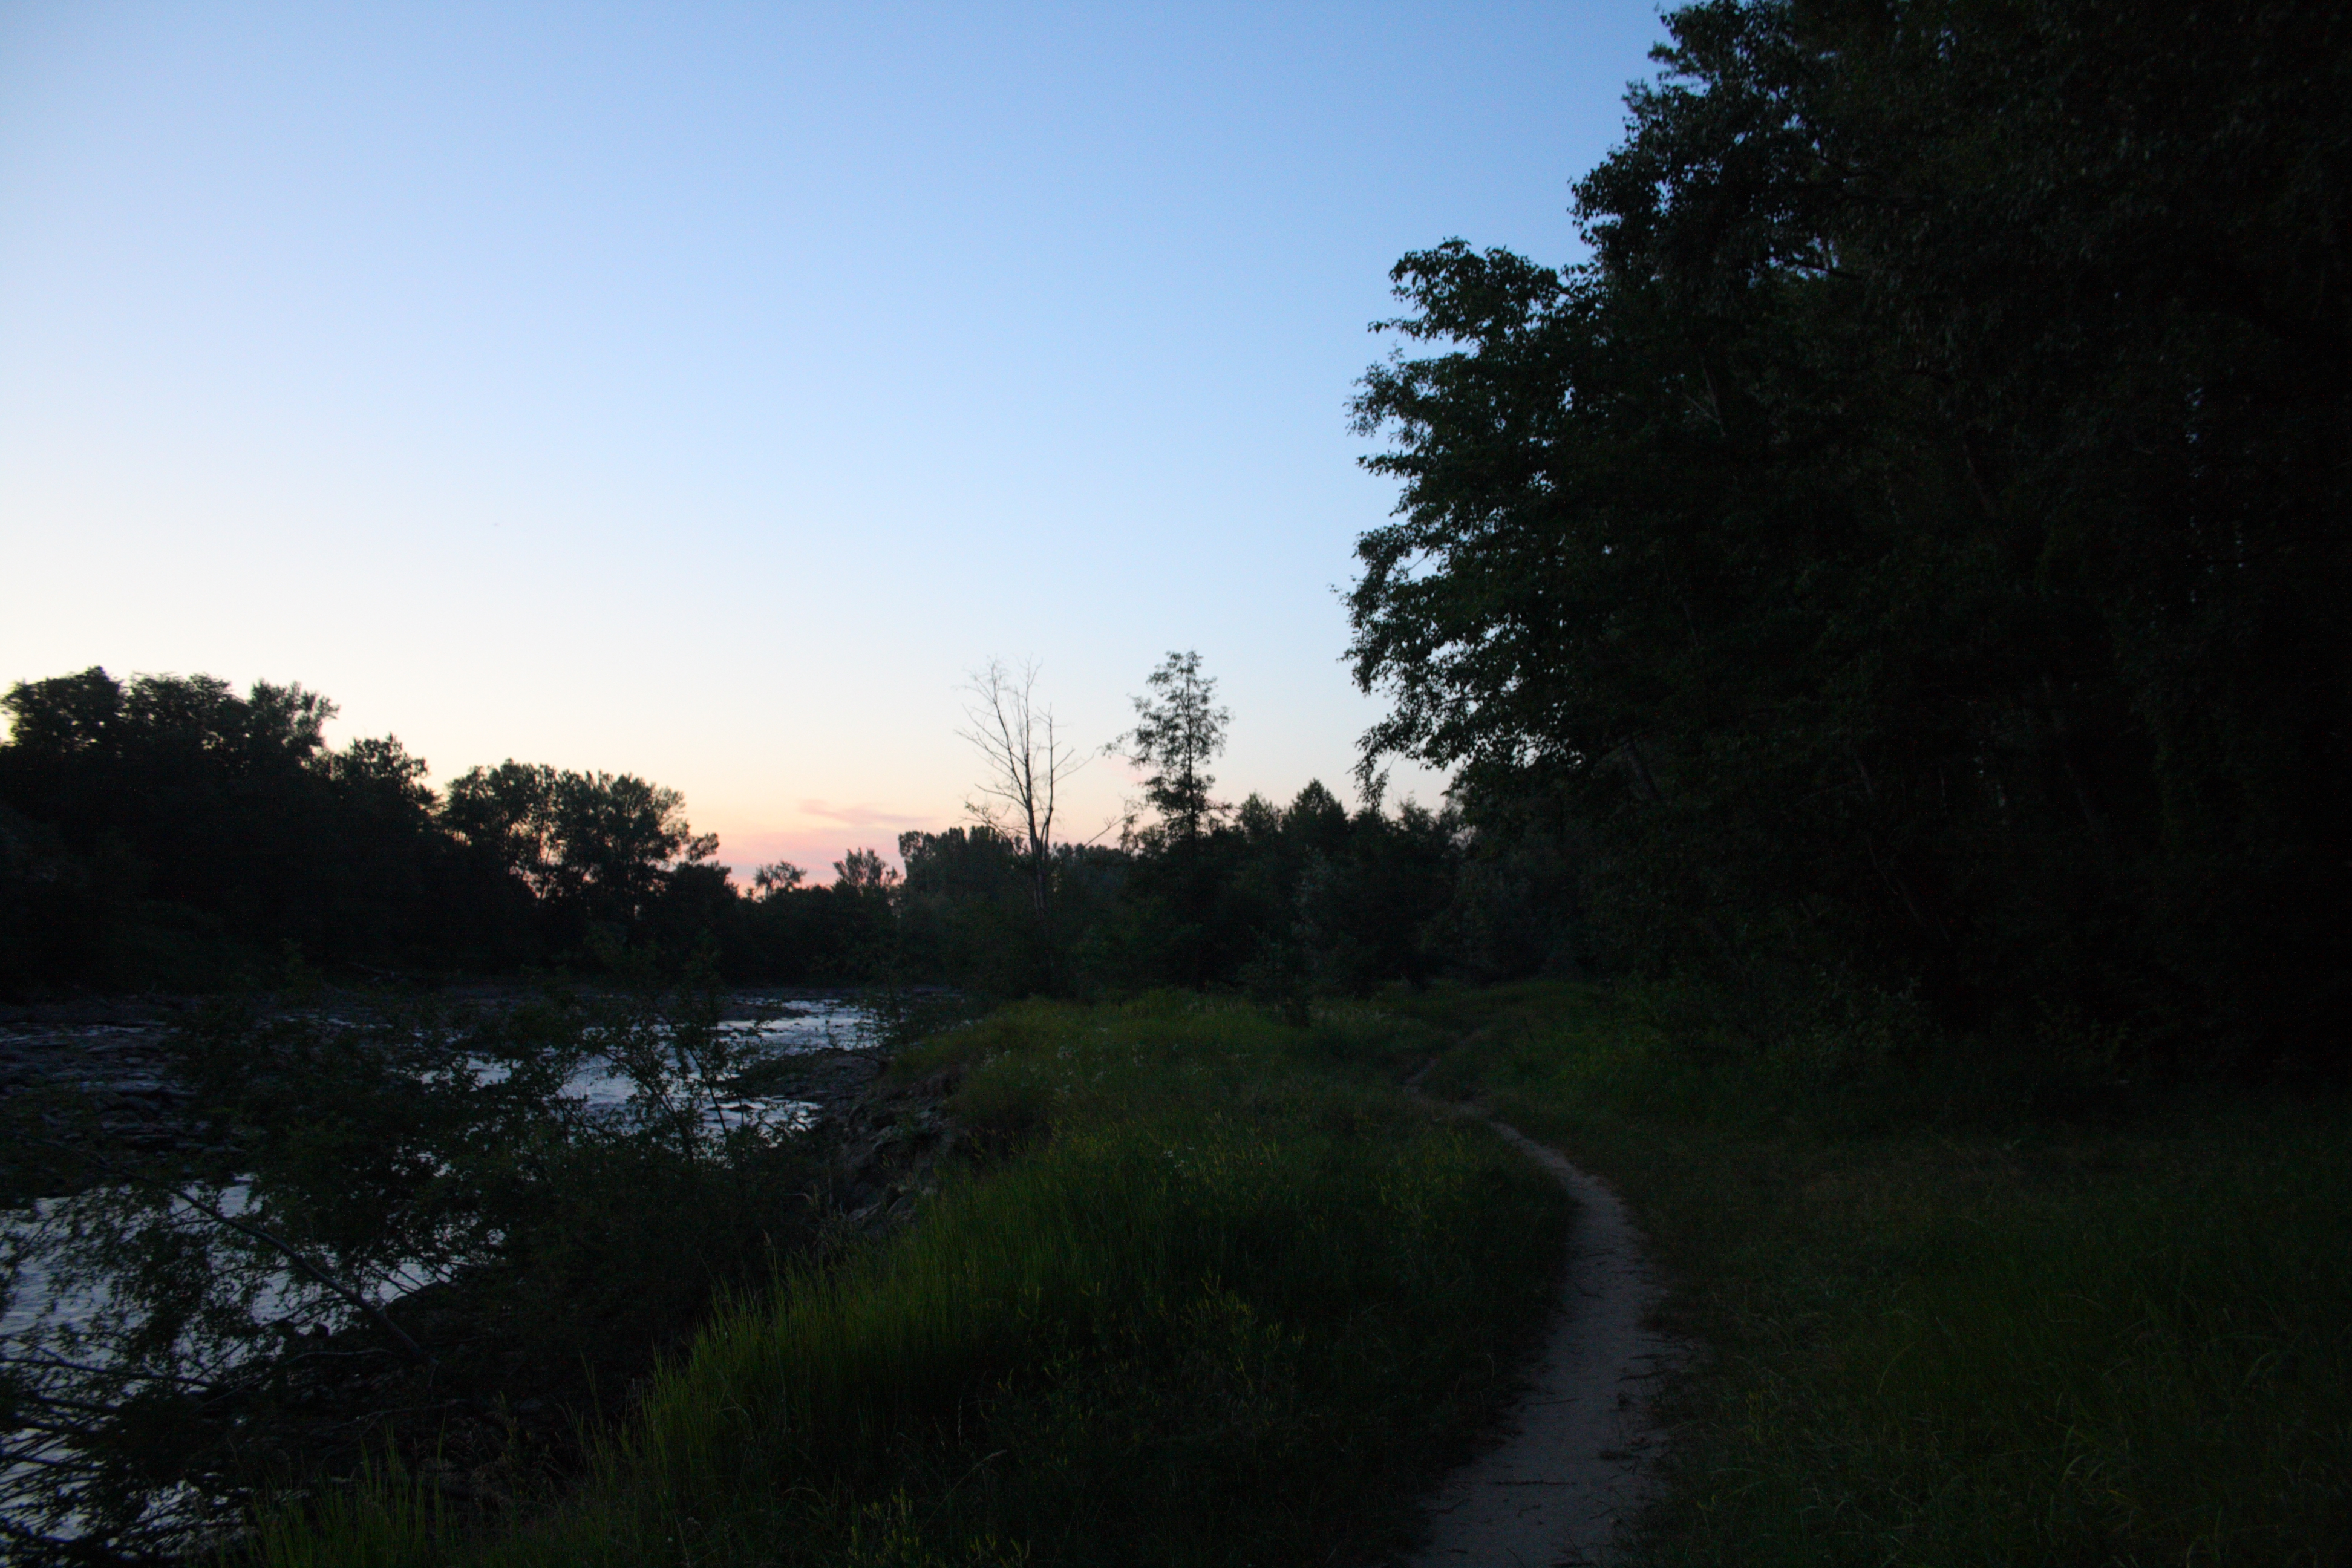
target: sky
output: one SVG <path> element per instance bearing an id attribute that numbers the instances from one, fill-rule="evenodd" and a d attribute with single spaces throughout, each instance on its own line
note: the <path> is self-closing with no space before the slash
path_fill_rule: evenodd
<path id="1" fill-rule="evenodd" d="M 1622 134 L 1622 94 L 1664 30 L 1650 3 L 1088 5 L 102 5 L 15 0 L 0 8 L 0 682 L 88 668 L 299 681 L 341 705 L 331 739 L 395 732 L 440 781 L 504 758 L 635 773 L 676 788 L 736 867 L 787 858 L 823 875 L 845 849 L 959 822 L 982 774 L 958 689 L 990 658 L 1035 666 L 1037 700 L 1081 747 L 1111 745 L 1165 654 L 1196 648 L 1233 717 L 1216 793 L 1287 799 L 1313 777 L 1348 796 L 1358 737 L 1381 710 L 1344 662 L 1353 542 L 1395 503 L 1347 417 L 1399 256 L 1455 236 L 1559 262 L 1580 256 L 1569 189 Z M 1115 752 L 1070 783 L 1060 825 L 1086 839 L 1139 790 Z M 1390 794 L 1434 803 L 1444 778 L 1399 765 Z"/>

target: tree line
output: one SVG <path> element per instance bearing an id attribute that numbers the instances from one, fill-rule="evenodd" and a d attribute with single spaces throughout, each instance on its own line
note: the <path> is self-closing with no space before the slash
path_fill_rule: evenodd
<path id="1" fill-rule="evenodd" d="M 2184 1066 L 2336 1065 L 2352 950 L 2352 21 L 2339 6 L 2284 0 L 2148 8 L 2090 0 L 1706 0 L 1672 13 L 1658 80 L 1633 89 L 1625 140 L 1574 188 L 1591 258 L 1564 267 L 1453 240 L 1398 263 L 1397 353 L 1362 381 L 1354 412 L 1402 498 L 1392 521 L 1362 536 L 1350 604 L 1356 677 L 1392 702 L 1364 750 L 1459 770 L 1454 797 L 1475 829 L 1539 826 L 1572 846 L 1586 940 L 1612 970 L 1708 976 L 1749 1013 L 1887 1007 L 2014 1039 L 2084 1024 Z"/>
<path id="2" fill-rule="evenodd" d="M 1144 796 L 1119 843 L 1080 845 L 1055 837 L 1051 791 L 1087 753 L 1055 736 L 1029 675 L 1016 682 L 999 666 L 971 710 L 984 772 L 970 824 L 899 837 L 903 875 L 871 847 L 847 851 L 824 882 L 787 863 L 761 867 L 745 887 L 716 860 L 717 837 L 692 829 L 679 793 L 637 777 L 514 762 L 470 769 L 436 792 L 395 736 L 326 743 L 334 704 L 300 686 L 257 682 L 243 695 L 209 675 L 113 677 L 101 668 L 16 684 L 3 700 L 12 730 L 0 749 L 0 986 L 19 996 L 95 989 L 206 990 L 279 982 L 294 967 L 350 980 L 503 975 L 536 968 L 596 973 L 627 962 L 700 963 L 730 983 L 944 983 L 993 994 L 1091 993 L 1164 984 L 1244 987 L 1284 998 L 1447 973 L 1516 973 L 1567 953 L 1561 930 L 1500 918 L 1456 813 L 1369 804 L 1352 812 L 1318 782 L 1285 805 L 1254 795 L 1234 806 L 1210 796 L 1226 719 L 1197 654 L 1175 654 L 1153 675 L 1127 746 L 1146 773 Z"/>
<path id="3" fill-rule="evenodd" d="M 635 776 L 509 762 L 467 771 L 437 793 L 424 782 L 427 765 L 390 735 L 329 747 L 322 733 L 335 705 L 302 686 L 257 682 L 241 697 L 214 676 L 143 675 L 125 681 L 99 669 L 16 684 L 3 700 L 12 730 L 0 750 L 0 984 L 17 994 L 79 988 L 202 990 L 278 979 L 291 963 L 361 978 L 372 973 L 500 974 L 536 965 L 591 965 L 625 946 L 682 949 L 704 939 L 735 895 L 710 836 L 692 831 L 679 794 Z M 833 889 L 809 889 L 802 903 L 836 901 Z"/>

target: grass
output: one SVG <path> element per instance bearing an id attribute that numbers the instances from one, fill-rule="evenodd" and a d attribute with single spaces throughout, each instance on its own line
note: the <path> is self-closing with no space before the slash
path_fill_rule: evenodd
<path id="1" fill-rule="evenodd" d="M 902 1235 L 729 1308 L 618 1427 L 578 1497 L 499 1536 L 463 1541 L 394 1474 L 269 1526 L 261 1557 L 274 1565 L 474 1563 L 1078 1564 L 1365 1563 L 1407 1539 L 1413 1499 L 1466 1446 L 1543 1316 L 1566 1214 L 1559 1193 L 1477 1129 L 1434 1121 L 1388 1087 L 1416 1068 L 1434 1096 L 1477 1100 L 1618 1184 L 1674 1279 L 1674 1323 L 1705 1348 L 1671 1397 L 1668 1489 L 1634 1545 L 1648 1564 L 2338 1564 L 2352 1562 L 2352 1126 L 2342 1100 L 2123 1092 L 2100 1050 L 2058 1048 L 2037 1075 L 1869 1033 L 1768 1051 L 1720 1040 L 1707 1016 L 1577 986 L 1532 984 L 1477 992 L 1438 989 L 1327 1009 L 1307 1031 L 1185 998 L 1100 1008 L 1025 1005 L 935 1040 L 899 1070 L 963 1072 L 954 1108 L 982 1157 Z"/>
<path id="2" fill-rule="evenodd" d="M 2235 1095 L 2087 1099 L 2065 1061 L 2029 1087 L 1963 1061 L 1863 1051 L 1735 1052 L 1687 1020 L 1580 987 L 1533 985 L 1389 998 L 1388 1069 L 1428 1062 L 1432 1091 L 1480 1100 L 1620 1185 L 1676 1280 L 1674 1316 L 1708 1351 L 1675 1396 L 1671 1488 L 1639 1544 L 1654 1564 L 2333 1564 L 2352 1562 L 2352 1126 L 2341 1099 L 2264 1101 Z M 2074 1106 L 2072 1121 L 2036 1108 Z"/>
<path id="3" fill-rule="evenodd" d="M 1312 1034 L 1190 998 L 1157 998 L 1125 1006 L 1021 1005 L 943 1037 L 898 1064 L 902 1073 L 961 1072 L 954 1109 L 982 1156 L 897 1237 L 781 1278 L 771 1293 L 729 1305 L 601 1445 L 594 1474 L 570 1500 L 500 1531 L 458 1540 L 404 1477 L 384 1472 L 321 1507 L 265 1520 L 256 1554 L 275 1568 L 454 1561 L 484 1564 L 1300 1564 L 1370 1561 L 1407 1537 L 1414 1496 L 1460 1454 L 1509 1384 L 1511 1362 L 1546 1318 L 1566 1221 L 1566 1198 L 1484 1130 L 1442 1120 L 1341 1062 L 1378 1057 L 1394 1025 L 1376 1017 Z"/>

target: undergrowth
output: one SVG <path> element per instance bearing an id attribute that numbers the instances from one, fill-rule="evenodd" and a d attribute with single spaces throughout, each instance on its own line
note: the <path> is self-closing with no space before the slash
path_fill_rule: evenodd
<path id="1" fill-rule="evenodd" d="M 1669 1490 L 1638 1545 L 1654 1564 L 2334 1564 L 2352 1561 L 2352 1131 L 2342 1100 L 2119 1084 L 2095 1047 L 2059 1041 L 2031 1070 L 1997 1070 L 1957 1044 L 1812 1039 L 1739 1049 L 1652 998 L 1542 984 L 1387 997 L 1386 1068 L 1425 1066 L 1432 1092 L 1477 1100 L 1619 1184 L 1676 1279 L 1676 1324 L 1706 1348 L 1674 1399 Z"/>
<path id="2" fill-rule="evenodd" d="M 453 1561 L 487 1564 L 1303 1564 L 1370 1560 L 1407 1538 L 1414 1494 L 1461 1453 L 1509 1384 L 1511 1361 L 1544 1321 L 1566 1222 L 1566 1200 L 1547 1179 L 1483 1131 L 1434 1116 L 1368 1078 L 1332 1071 L 1333 1040 L 1193 998 L 1157 998 L 1122 1006 L 1021 1005 L 942 1036 L 898 1062 L 902 1074 L 961 1073 L 953 1109 L 979 1155 L 899 1236 L 776 1280 L 773 1290 L 728 1305 L 602 1444 L 590 1481 L 569 1502 L 497 1534 L 456 1539 L 408 1476 L 381 1470 L 309 1510 L 289 1506 L 256 1531 L 256 1556 L 277 1568 Z M 1367 1017 L 1340 1056 L 1378 1058 L 1391 1022 Z"/>

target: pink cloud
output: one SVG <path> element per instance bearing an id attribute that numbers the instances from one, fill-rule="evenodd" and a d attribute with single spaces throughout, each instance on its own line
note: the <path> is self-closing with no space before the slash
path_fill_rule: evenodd
<path id="1" fill-rule="evenodd" d="M 718 859 L 732 870 L 739 884 L 747 885 L 758 867 L 782 859 L 803 868 L 813 885 L 832 881 L 833 865 L 855 848 L 874 848 L 894 866 L 900 864 L 897 845 L 899 833 L 908 829 L 937 829 L 952 825 L 945 821 L 857 805 L 836 807 L 818 799 L 798 802 L 795 816 L 817 820 L 805 826 L 786 826 L 709 825 L 721 839 Z"/>
<path id="2" fill-rule="evenodd" d="M 796 804 L 800 815 L 859 827 L 890 826 L 894 830 L 934 826 L 934 818 L 887 812 L 863 805 L 835 807 L 820 799 L 805 799 Z"/>

